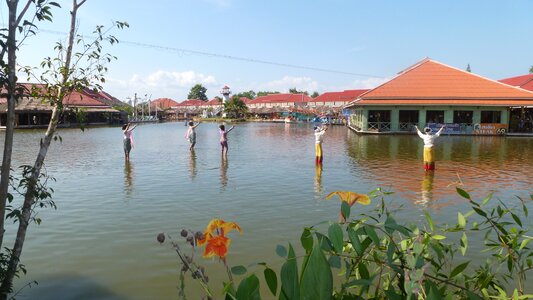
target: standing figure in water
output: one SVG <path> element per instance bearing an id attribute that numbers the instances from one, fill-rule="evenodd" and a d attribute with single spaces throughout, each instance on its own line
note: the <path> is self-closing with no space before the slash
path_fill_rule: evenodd
<path id="1" fill-rule="evenodd" d="M 431 132 L 431 128 L 427 127 L 424 128 L 424 133 L 421 132 L 415 124 L 418 135 L 423 139 L 424 143 L 424 168 L 426 171 L 431 170 L 435 170 L 434 151 L 433 149 L 434 141 L 441 134 L 445 127 L 446 126 L 442 126 L 441 128 L 437 133 L 433 134 Z"/>
<path id="2" fill-rule="evenodd" d="M 196 143 L 196 133 L 195 129 L 199 124 L 200 126 L 200 122 L 199 122 L 195 125 L 192 121 L 188 123 L 189 126 L 185 136 L 186 140 L 187 138 L 190 144 L 190 148 L 188 148 L 192 151 L 193 150 Z"/>
<path id="3" fill-rule="evenodd" d="M 233 126 L 226 131 L 224 125 L 220 125 L 219 128 L 220 140 L 221 148 L 222 146 L 221 152 L 223 156 L 227 155 L 228 147 L 227 138 L 227 134 L 232 130 L 233 130 L 235 126 Z"/>
<path id="4" fill-rule="evenodd" d="M 129 161 L 129 156 L 130 152 L 133 147 L 133 138 L 132 131 L 136 128 L 136 124 L 132 126 L 129 122 L 128 124 L 123 125 L 122 129 L 123 131 L 123 141 L 125 157 L 126 161 Z"/>
<path id="5" fill-rule="evenodd" d="M 328 129 L 327 125 L 326 125 L 322 127 L 314 126 L 315 142 L 315 148 L 316 152 L 315 163 L 320 165 L 323 161 L 322 144 L 323 140 L 323 136 L 327 130 Z"/>

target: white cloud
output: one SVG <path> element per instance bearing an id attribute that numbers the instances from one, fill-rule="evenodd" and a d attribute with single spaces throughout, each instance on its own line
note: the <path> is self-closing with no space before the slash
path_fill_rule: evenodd
<path id="1" fill-rule="evenodd" d="M 299 90 L 307 91 L 311 93 L 318 90 L 319 86 L 318 82 L 309 77 L 298 77 L 284 76 L 282 79 L 274 80 L 266 83 L 260 84 L 257 90 L 277 91 L 282 92 L 288 92 L 290 88 L 295 88 Z"/>
<path id="2" fill-rule="evenodd" d="M 201 84 L 208 89 L 208 92 L 218 91 L 220 87 L 216 79 L 213 75 L 207 75 L 193 71 L 175 72 L 160 70 L 145 76 L 137 74 L 132 75 L 128 80 L 108 79 L 105 90 L 114 96 L 122 100 L 128 97 L 133 97 L 134 93 L 141 95 L 152 95 L 152 99 L 159 98 L 171 98 L 177 101 L 181 101 L 186 99 L 188 93 L 195 84 Z"/>
<path id="3" fill-rule="evenodd" d="M 362 79 L 354 80 L 347 89 L 371 89 L 376 87 L 390 80 L 391 79 L 385 78 L 368 78 L 366 79 Z"/>

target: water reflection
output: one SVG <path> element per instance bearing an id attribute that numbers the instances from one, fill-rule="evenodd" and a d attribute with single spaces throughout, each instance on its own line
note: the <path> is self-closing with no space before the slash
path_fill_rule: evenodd
<path id="1" fill-rule="evenodd" d="M 433 202 L 433 189 L 434 171 L 426 171 L 428 172 L 424 172 L 424 174 L 421 185 L 421 199 L 415 201 L 415 204 L 419 204 L 425 206 L 429 205 L 427 204 Z"/>
<path id="2" fill-rule="evenodd" d="M 358 172 L 364 179 L 367 184 L 386 187 L 417 204 L 423 204 L 435 208 L 457 203 L 460 199 L 457 195 L 455 187 L 460 186 L 468 191 L 475 197 L 483 197 L 492 192 L 515 190 L 516 195 L 530 191 L 533 180 L 530 175 L 533 164 L 530 154 L 533 149 L 533 140 L 529 139 L 492 137 L 475 137 L 465 136 L 455 137 L 447 136 L 441 137 L 435 145 L 435 158 L 438 163 L 436 173 L 425 173 L 421 165 L 423 154 L 423 147 L 415 136 L 363 136 L 349 135 L 347 143 L 348 154 L 351 158 L 351 171 L 356 177 Z M 438 176 L 438 180 L 434 180 L 434 176 Z M 416 178 L 422 178 L 422 182 Z"/>
<path id="3" fill-rule="evenodd" d="M 124 171 L 124 191 L 125 189 L 127 195 L 130 196 L 133 191 L 134 172 L 134 168 L 133 163 L 129 160 L 125 160 Z"/>
<path id="4" fill-rule="evenodd" d="M 228 164 L 228 160 L 227 155 L 222 154 L 221 157 L 220 177 L 220 179 L 221 187 L 224 188 L 227 186 L 228 180 L 227 174 Z"/>
<path id="5" fill-rule="evenodd" d="M 315 181 L 314 183 L 315 193 L 317 197 L 318 198 L 322 198 L 323 189 L 322 182 L 322 164 L 316 164 L 315 169 Z"/>
<path id="6" fill-rule="evenodd" d="M 189 172 L 191 180 L 194 180 L 197 174 L 196 163 L 196 159 L 197 157 L 194 149 L 192 149 L 190 150 L 189 163 Z"/>

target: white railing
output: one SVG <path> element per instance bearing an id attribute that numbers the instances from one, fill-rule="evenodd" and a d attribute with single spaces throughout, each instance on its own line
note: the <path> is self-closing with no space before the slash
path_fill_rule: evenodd
<path id="1" fill-rule="evenodd" d="M 390 131 L 391 125 L 391 123 L 389 122 L 368 122 L 368 131 L 372 131 L 385 132 Z"/>
<path id="2" fill-rule="evenodd" d="M 399 131 L 406 131 L 410 132 L 415 130 L 415 126 L 419 124 L 415 122 L 400 122 L 399 125 Z"/>

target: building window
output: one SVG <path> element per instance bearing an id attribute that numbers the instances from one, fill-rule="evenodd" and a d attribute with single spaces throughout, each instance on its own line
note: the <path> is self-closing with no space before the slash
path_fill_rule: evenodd
<path id="1" fill-rule="evenodd" d="M 403 123 L 418 123 L 419 115 L 419 111 L 417 110 L 400 110 L 399 113 L 399 121 Z"/>
<path id="2" fill-rule="evenodd" d="M 443 124 L 444 122 L 444 111 L 440 110 L 441 111 L 436 111 L 428 110 L 426 113 L 426 123 L 436 123 Z"/>
<path id="3" fill-rule="evenodd" d="M 472 124 L 473 120 L 472 115 L 473 117 L 473 111 L 454 111 L 453 123 L 455 123 L 462 124 L 460 123 Z"/>
<path id="4" fill-rule="evenodd" d="M 501 111 L 481 111 L 481 123 L 501 123 Z"/>
<path id="5" fill-rule="evenodd" d="M 419 118 L 419 111 L 417 110 L 400 110 L 399 113 L 399 130 L 402 131 L 409 131 L 413 130 L 414 126 L 418 124 Z"/>
<path id="6" fill-rule="evenodd" d="M 391 111 L 389 110 L 369 110 L 368 121 L 368 129 L 371 131 L 377 131 L 381 132 L 384 131 L 390 131 L 390 129 L 391 123 L 390 125 L 391 117 Z"/>

